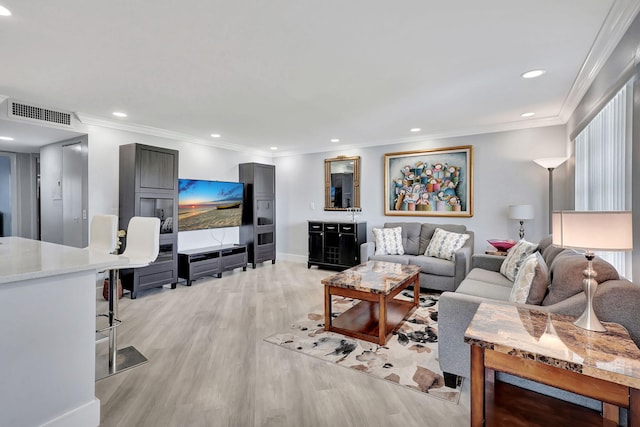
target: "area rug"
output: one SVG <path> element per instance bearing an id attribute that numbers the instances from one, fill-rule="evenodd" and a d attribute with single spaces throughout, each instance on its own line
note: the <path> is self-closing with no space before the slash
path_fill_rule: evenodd
<path id="1" fill-rule="evenodd" d="M 266 337 L 265 341 L 302 354 L 308 355 L 371 375 L 453 403 L 457 405 L 460 395 L 460 383 L 456 389 L 445 386 L 442 372 L 439 367 L 437 342 L 438 338 L 438 294 L 422 293 L 420 297 L 420 305 L 384 346 L 349 337 L 336 333 L 324 331 L 323 307 L 308 314 L 307 317 L 292 324 L 289 330 Z M 334 318 L 358 302 L 350 298 L 334 297 L 332 309 Z M 396 298 L 413 299 L 413 293 L 407 290 Z"/>

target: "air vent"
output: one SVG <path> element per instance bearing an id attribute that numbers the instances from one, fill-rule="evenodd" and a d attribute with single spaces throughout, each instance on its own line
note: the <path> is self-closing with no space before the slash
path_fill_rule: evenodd
<path id="1" fill-rule="evenodd" d="M 43 122 L 71 128 L 71 114 L 66 112 L 58 111 L 41 107 L 13 101 L 9 101 L 8 107 L 9 109 L 8 113 L 9 117 L 25 119 L 32 121 Z"/>

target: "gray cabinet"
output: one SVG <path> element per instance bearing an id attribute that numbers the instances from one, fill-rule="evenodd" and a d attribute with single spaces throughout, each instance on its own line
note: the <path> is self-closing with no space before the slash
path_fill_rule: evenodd
<path id="1" fill-rule="evenodd" d="M 313 265 L 324 268 L 341 269 L 345 269 L 360 264 L 360 245 L 366 242 L 366 222 L 335 222 L 309 221 L 308 226 L 308 269 Z"/>
<path id="2" fill-rule="evenodd" d="M 123 269 L 120 274 L 124 288 L 130 290 L 132 300 L 137 297 L 138 291 L 168 284 L 175 288 L 177 280 L 177 230 L 178 160 L 178 151 L 139 144 L 120 145 L 119 184 L 119 228 L 126 230 L 130 218 L 134 216 L 157 217 L 161 220 L 159 255 L 155 262 L 146 267 L 134 269 Z M 126 248 L 126 236 L 122 248 Z"/>
<path id="3" fill-rule="evenodd" d="M 275 202 L 275 166 L 256 163 L 245 163 L 239 165 L 239 180 L 244 183 L 243 219 L 240 229 L 240 244 L 247 245 L 248 260 L 254 269 L 258 263 L 270 260 L 275 264 L 276 254 L 276 225 Z"/>

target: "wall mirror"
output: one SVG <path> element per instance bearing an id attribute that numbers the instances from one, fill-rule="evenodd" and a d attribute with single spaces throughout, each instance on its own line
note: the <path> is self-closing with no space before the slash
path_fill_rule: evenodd
<path id="1" fill-rule="evenodd" d="M 360 175 L 360 156 L 351 157 L 343 156 L 338 156 L 337 158 L 325 159 L 325 210 L 345 210 L 348 208 L 360 208 L 360 191 L 359 187 Z"/>

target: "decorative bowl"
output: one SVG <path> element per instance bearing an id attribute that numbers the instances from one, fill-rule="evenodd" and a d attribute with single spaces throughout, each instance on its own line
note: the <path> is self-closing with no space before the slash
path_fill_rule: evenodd
<path id="1" fill-rule="evenodd" d="M 488 242 L 499 251 L 504 252 L 505 252 L 516 244 L 516 241 L 512 240 L 511 240 L 489 239 Z"/>

